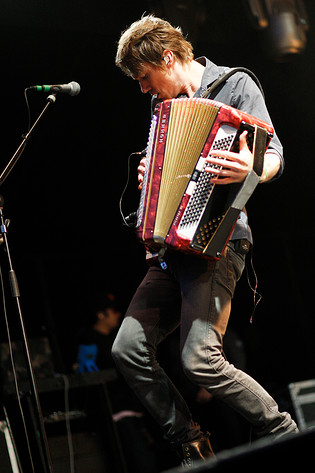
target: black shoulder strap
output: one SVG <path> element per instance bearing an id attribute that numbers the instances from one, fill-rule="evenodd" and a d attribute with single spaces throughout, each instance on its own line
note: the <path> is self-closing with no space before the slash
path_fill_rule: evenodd
<path id="1" fill-rule="evenodd" d="M 220 76 L 217 80 L 212 83 L 202 95 L 201 97 L 204 98 L 214 99 L 215 95 L 216 96 L 223 86 L 227 79 L 237 72 L 244 72 L 250 76 L 255 82 L 259 88 L 261 92 L 263 97 L 264 97 L 264 93 L 261 85 L 258 79 L 254 73 L 248 69 L 243 67 L 237 67 L 231 69 L 226 73 Z"/>

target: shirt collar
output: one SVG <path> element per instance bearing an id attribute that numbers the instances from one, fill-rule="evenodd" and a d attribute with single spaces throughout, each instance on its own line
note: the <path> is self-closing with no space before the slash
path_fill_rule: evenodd
<path id="1" fill-rule="evenodd" d="M 205 68 L 202 78 L 200 87 L 196 92 L 194 96 L 197 97 L 201 96 L 206 90 L 209 86 L 211 84 L 220 76 L 220 71 L 219 67 L 212 62 L 207 58 L 204 56 L 197 58 L 196 61 L 203 65 Z"/>
<path id="2" fill-rule="evenodd" d="M 194 59 L 205 67 L 201 81 L 201 85 L 194 95 L 194 97 L 200 97 L 215 80 L 219 77 L 221 72 L 218 66 L 212 62 L 205 56 L 202 56 L 196 59 Z M 151 105 L 152 110 L 154 110 L 155 106 L 162 100 L 156 99 L 156 96 L 152 96 Z"/>

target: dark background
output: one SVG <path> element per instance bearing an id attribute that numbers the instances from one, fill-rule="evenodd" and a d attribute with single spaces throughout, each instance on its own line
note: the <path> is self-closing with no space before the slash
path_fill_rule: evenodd
<path id="1" fill-rule="evenodd" d="M 4 215 L 11 220 L 8 235 L 12 258 L 20 286 L 23 314 L 29 338 L 48 333 L 53 349 L 57 371 L 70 371 L 73 360 L 75 335 L 87 317 L 91 300 L 99 290 L 115 291 L 124 310 L 145 272 L 144 251 L 131 230 L 122 225 L 119 210 L 119 199 L 126 181 L 128 155 L 146 147 L 150 115 L 150 97 L 141 94 L 137 83 L 123 75 L 114 63 L 116 45 L 121 31 L 145 12 L 156 12 L 182 28 L 194 44 L 195 56 L 206 55 L 216 64 L 248 67 L 258 76 L 263 86 L 269 111 L 285 150 L 286 168 L 283 177 L 277 182 L 260 186 L 251 199 L 248 208 L 255 240 L 254 265 L 263 297 L 257 308 L 253 324 L 249 323 L 253 305 L 253 296 L 244 274 L 235 297 L 231 325 L 245 342 L 250 372 L 265 385 L 280 387 L 294 381 L 315 377 L 314 313 L 312 300 L 314 288 L 313 255 L 314 230 L 313 221 L 313 125 L 314 101 L 315 5 L 312 0 L 304 0 L 310 23 L 305 51 L 289 62 L 280 63 L 273 61 L 262 46 L 262 34 L 253 28 L 240 0 L 221 0 L 186 2 L 187 8 L 177 8 L 175 2 L 115 2 L 71 0 L 22 1 L 8 0 L 2 2 L 0 18 L 1 78 L 1 172 L 15 151 L 28 127 L 27 109 L 23 94 L 26 87 L 38 84 L 54 84 L 78 81 L 82 92 L 76 97 L 60 95 L 39 124 L 18 163 L 0 190 L 5 200 Z M 128 190 L 123 206 L 125 214 L 136 209 L 139 196 L 136 183 L 136 158 L 131 158 L 133 189 Z M 46 94 L 30 92 L 28 96 L 33 122 L 46 103 Z M 2 249 L 3 273 L 7 280 L 6 257 Z M 1 340 L 6 340 L 6 332 L 1 328 Z M 14 333 L 15 318 L 10 315 Z M 9 289 L 5 293 L 10 301 Z"/>

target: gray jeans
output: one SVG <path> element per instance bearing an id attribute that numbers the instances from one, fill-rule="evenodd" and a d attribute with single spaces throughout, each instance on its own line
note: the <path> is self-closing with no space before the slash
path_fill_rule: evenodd
<path id="1" fill-rule="evenodd" d="M 156 352 L 159 343 L 180 324 L 180 351 L 183 368 L 188 378 L 197 385 L 204 388 L 228 404 L 249 421 L 259 437 L 270 434 L 281 435 L 298 429 L 288 413 L 280 413 L 276 402 L 255 380 L 226 361 L 222 353 L 222 341 L 227 325 L 230 313 L 231 303 L 237 281 L 241 275 L 244 267 L 244 257 L 228 246 L 224 256 L 217 262 L 177 253 L 168 254 L 166 259 L 168 267 L 165 271 L 158 265 L 150 267 L 147 274 L 134 295 L 113 346 L 112 352 L 116 365 L 134 391 L 148 410 L 156 420 L 173 446 L 200 438 L 202 434 L 199 425 L 193 422 L 190 411 L 182 397 L 157 361 Z"/>

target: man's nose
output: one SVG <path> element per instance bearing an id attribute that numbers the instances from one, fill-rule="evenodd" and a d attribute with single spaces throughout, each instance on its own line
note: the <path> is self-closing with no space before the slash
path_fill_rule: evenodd
<path id="1" fill-rule="evenodd" d="M 150 89 L 148 85 L 145 81 L 139 81 L 140 89 L 141 87 L 141 92 L 145 94 L 146 93 L 150 90 Z"/>

